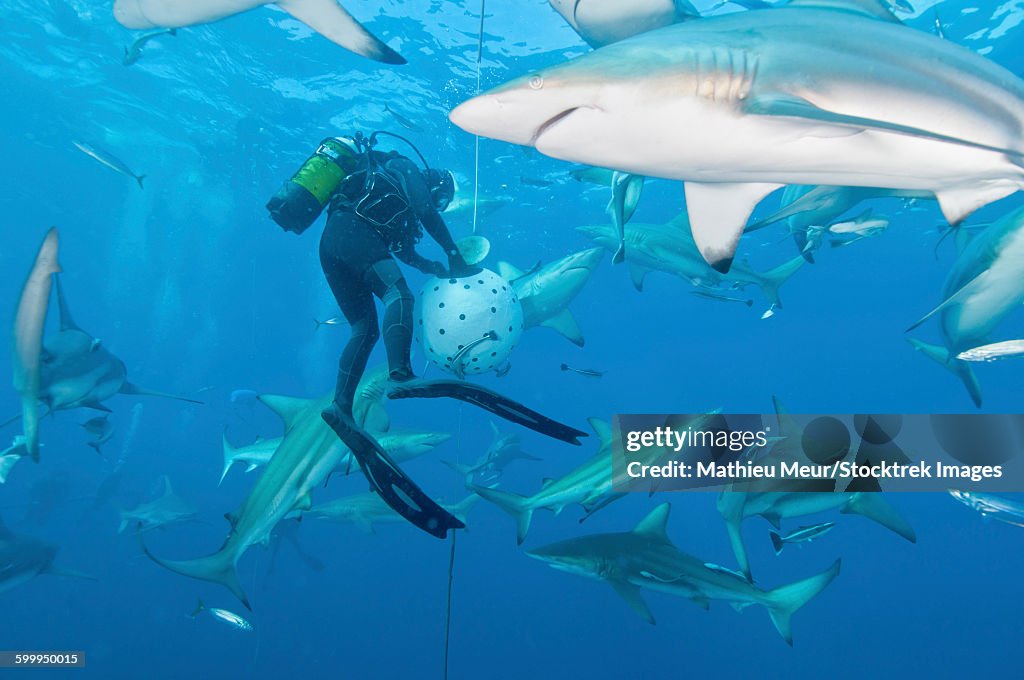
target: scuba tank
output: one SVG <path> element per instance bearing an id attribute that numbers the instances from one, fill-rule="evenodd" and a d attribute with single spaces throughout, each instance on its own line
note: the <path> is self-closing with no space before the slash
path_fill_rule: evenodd
<path id="1" fill-rule="evenodd" d="M 284 230 L 302 234 L 319 216 L 342 180 L 354 170 L 361 154 L 353 140 L 346 137 L 333 137 L 323 140 L 315 151 L 289 180 L 284 183 L 268 202 L 266 206 L 272 219 Z"/>

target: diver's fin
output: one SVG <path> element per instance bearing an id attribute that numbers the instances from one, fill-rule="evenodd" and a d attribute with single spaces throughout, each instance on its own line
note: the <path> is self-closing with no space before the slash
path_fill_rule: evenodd
<path id="1" fill-rule="evenodd" d="M 568 309 L 565 309 L 557 315 L 543 321 L 540 325 L 554 330 L 578 346 L 584 346 L 585 342 L 584 338 L 578 324 Z"/>
<path id="2" fill-rule="evenodd" d="M 523 405 L 484 387 L 457 380 L 439 379 L 414 381 L 392 387 L 387 394 L 390 399 L 449 397 L 475 405 L 503 418 L 558 440 L 578 446 L 582 443 L 577 439 L 588 435 L 584 432 L 553 420 Z"/>
<path id="3" fill-rule="evenodd" d="M 686 203 L 694 242 L 704 259 L 712 268 L 721 273 L 729 272 L 735 251 L 748 219 L 757 204 L 767 195 L 783 185 L 763 183 L 709 183 L 685 182 Z"/>
<path id="4" fill-rule="evenodd" d="M 327 409 L 322 415 L 341 440 L 349 447 L 375 492 L 395 511 L 415 526 L 438 538 L 445 538 L 449 529 L 464 529 L 464 524 L 423 492 L 391 459 L 374 439 L 350 420 L 346 421 L 339 418 L 336 409 Z"/>
<path id="5" fill-rule="evenodd" d="M 830 568 L 816 575 L 791 584 L 768 591 L 764 594 L 766 606 L 772 621 L 778 631 L 791 647 L 793 643 L 791 623 L 791 616 L 828 586 L 835 577 L 839 574 L 841 561 L 837 559 Z"/>
<path id="6" fill-rule="evenodd" d="M 282 9 L 321 35 L 342 47 L 362 56 L 388 64 L 404 64 L 408 62 L 402 56 L 368 31 L 334 0 L 278 0 L 277 5 Z"/>
<path id="7" fill-rule="evenodd" d="M 130 382 L 125 382 L 119 391 L 120 393 L 125 394 L 143 396 L 153 396 L 173 399 L 195 404 L 203 404 L 204 402 L 186 397 L 169 393 L 142 388 Z"/>
<path id="8" fill-rule="evenodd" d="M 848 514 L 859 514 L 878 523 L 904 538 L 912 543 L 916 543 L 916 534 L 908 522 L 890 505 L 884 499 L 881 493 L 871 492 L 862 492 L 854 494 L 848 503 L 842 508 L 841 513 Z"/>

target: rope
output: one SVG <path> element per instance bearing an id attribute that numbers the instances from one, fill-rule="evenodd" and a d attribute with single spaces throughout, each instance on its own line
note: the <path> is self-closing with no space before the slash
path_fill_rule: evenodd
<path id="1" fill-rule="evenodd" d="M 474 185 L 473 214 L 473 224 L 472 233 L 477 234 L 478 207 L 479 189 L 479 167 L 480 145 L 480 137 L 475 135 Z M 484 30 L 485 0 L 481 0 L 480 20 L 478 36 L 478 52 L 476 62 L 476 95 L 479 95 L 481 91 L 481 70 Z"/>
<path id="2" fill-rule="evenodd" d="M 452 529 L 451 538 L 451 546 L 448 573 L 447 608 L 445 631 L 444 672 L 443 675 L 444 679 L 448 680 L 449 658 L 449 648 L 452 606 L 453 579 L 456 550 L 456 538 L 457 530 Z"/>

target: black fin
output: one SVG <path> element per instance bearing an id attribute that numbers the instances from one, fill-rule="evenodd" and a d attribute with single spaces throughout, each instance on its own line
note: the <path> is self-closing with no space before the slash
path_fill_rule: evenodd
<path id="1" fill-rule="evenodd" d="M 440 539 L 444 539 L 449 529 L 460 529 L 466 527 L 463 523 L 429 497 L 396 465 L 374 439 L 350 420 L 340 419 L 334 408 L 323 411 L 323 418 L 350 449 L 375 492 L 395 511 L 415 526 Z"/>
<path id="2" fill-rule="evenodd" d="M 412 382 L 393 387 L 387 394 L 390 399 L 449 397 L 475 405 L 503 418 L 558 440 L 575 445 L 582 445 L 578 438 L 587 436 L 587 433 L 551 419 L 523 405 L 484 387 L 457 380 L 440 379 L 434 380 Z"/>

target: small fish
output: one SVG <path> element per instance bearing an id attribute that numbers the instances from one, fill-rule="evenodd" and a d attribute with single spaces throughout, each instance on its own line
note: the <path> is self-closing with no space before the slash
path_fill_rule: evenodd
<path id="1" fill-rule="evenodd" d="M 199 599 L 196 609 L 191 613 L 191 617 L 194 618 L 204 611 L 208 612 L 213 617 L 237 629 L 248 632 L 253 630 L 253 626 L 248 621 L 237 614 L 227 610 L 219 608 L 212 608 L 205 606 L 201 599 Z"/>
<path id="2" fill-rule="evenodd" d="M 1018 339 L 988 344 L 966 350 L 958 354 L 956 358 L 964 361 L 979 362 L 990 362 L 1002 359 L 1017 357 L 1024 355 L 1024 339 Z"/>
<path id="3" fill-rule="evenodd" d="M 522 185 L 541 188 L 547 188 L 553 186 L 554 182 L 545 179 L 526 177 L 528 176 L 520 176 L 520 182 Z"/>
<path id="4" fill-rule="evenodd" d="M 957 500 L 979 513 L 986 518 L 990 518 L 1019 527 L 1024 527 L 1024 504 L 991 494 L 966 492 L 950 489 L 949 493 Z"/>
<path id="5" fill-rule="evenodd" d="M 177 28 L 172 28 L 167 30 L 162 30 L 142 35 L 135 39 L 131 45 L 124 48 L 124 55 L 122 64 L 126 66 L 136 63 L 140 57 L 142 49 L 147 42 L 157 37 L 164 35 L 176 36 Z"/>
<path id="6" fill-rule="evenodd" d="M 760 318 L 763 320 L 773 317 L 775 315 L 776 305 L 772 304 L 762 315 Z"/>
<path id="7" fill-rule="evenodd" d="M 738 297 L 735 297 L 712 291 L 698 289 L 698 290 L 691 291 L 691 294 L 708 299 L 729 302 L 734 302 L 743 304 L 751 308 L 753 304 L 753 299 L 746 299 Z"/>
<path id="8" fill-rule="evenodd" d="M 785 536 L 781 536 L 777 531 L 770 531 L 770 536 L 777 556 L 781 552 L 786 544 L 795 543 L 809 542 L 823 535 L 829 531 L 835 526 L 835 522 L 825 522 L 813 525 L 801 527 Z"/>
<path id="9" fill-rule="evenodd" d="M 745 575 L 738 571 L 710 562 L 704 563 L 704 567 L 712 571 L 730 575 L 740 579 L 746 582 L 750 581 Z"/>
<path id="10" fill-rule="evenodd" d="M 314 319 L 316 326 L 315 330 L 319 330 L 323 326 L 330 326 L 343 325 L 348 323 L 344 318 L 340 317 L 332 317 L 322 321 Z"/>
<path id="11" fill-rule="evenodd" d="M 147 175 L 137 175 L 122 161 L 113 155 L 95 148 L 83 143 L 72 141 L 75 147 L 101 164 L 123 175 L 134 178 L 139 185 L 140 189 L 144 188 L 143 180 Z"/>
<path id="12" fill-rule="evenodd" d="M 463 358 L 469 350 L 487 340 L 495 341 L 499 340 L 497 334 L 492 330 L 487 332 L 484 336 L 473 341 L 462 347 L 453 357 L 451 363 L 452 369 L 455 375 L 461 379 L 464 377 L 464 371 Z"/>
<path id="13" fill-rule="evenodd" d="M 562 371 L 569 371 L 577 373 L 584 376 L 598 378 L 602 377 L 606 372 L 602 371 L 590 369 L 575 368 L 568 365 L 569 364 L 562 363 L 560 367 Z"/>
<path id="14" fill-rule="evenodd" d="M 401 114 L 393 110 L 386 103 L 383 108 L 403 127 L 409 130 L 417 132 L 422 132 L 423 128 Z"/>

